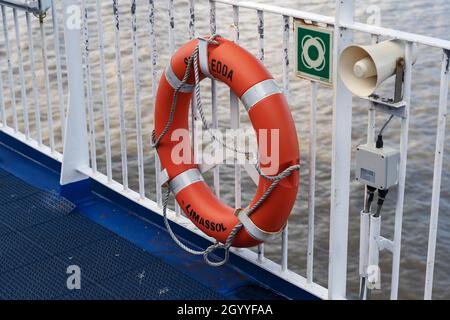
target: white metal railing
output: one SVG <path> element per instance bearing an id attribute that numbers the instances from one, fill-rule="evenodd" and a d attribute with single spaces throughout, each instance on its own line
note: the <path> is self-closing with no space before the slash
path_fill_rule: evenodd
<path id="1" fill-rule="evenodd" d="M 150 0 L 145 4 L 131 0 L 127 16 L 119 11 L 119 0 L 111 0 L 111 10 L 108 16 L 114 23 L 114 56 L 116 96 L 112 97 L 107 93 L 109 85 L 106 64 L 111 55 L 105 53 L 102 1 L 64 0 L 60 9 L 64 11 L 64 24 L 65 46 L 61 47 L 58 36 L 54 40 L 56 80 L 58 104 L 54 105 L 50 78 L 46 23 L 51 15 L 53 33 L 59 35 L 58 9 L 54 0 L 48 17 L 38 19 L 39 33 L 35 34 L 33 17 L 28 12 L 24 13 L 30 60 L 31 86 L 25 82 L 23 64 L 20 17 L 16 8 L 10 8 L 1 1 L 6 66 L 1 66 L 0 85 L 1 130 L 62 161 L 63 165 L 61 184 L 65 184 L 80 180 L 88 176 L 157 213 L 161 213 L 160 163 L 155 152 L 155 193 L 151 200 L 146 196 L 142 101 L 139 48 L 144 45 L 150 50 L 151 82 L 151 95 L 154 102 L 158 83 L 157 26 L 155 1 Z M 425 290 L 425 299 L 431 298 L 438 219 L 446 120 L 449 76 L 449 59 L 450 41 L 354 22 L 354 0 L 336 1 L 336 18 L 249 1 L 209 0 L 210 12 L 210 34 L 217 33 L 216 17 L 219 13 L 216 6 L 232 14 L 233 25 L 230 37 L 239 42 L 240 24 L 245 23 L 239 19 L 241 9 L 253 10 L 257 19 L 258 57 L 263 62 L 265 57 L 265 15 L 279 16 L 283 28 L 281 45 L 283 90 L 288 97 L 290 66 L 289 58 L 292 17 L 335 27 L 333 62 L 337 62 L 341 49 L 352 42 L 354 32 L 360 32 L 369 37 L 395 38 L 408 41 L 404 85 L 404 101 L 406 105 L 406 117 L 401 119 L 400 148 L 401 152 L 400 175 L 395 213 L 394 238 L 386 248 L 393 253 L 391 291 L 391 298 L 396 299 L 398 293 L 402 222 L 406 175 L 412 71 L 412 45 L 416 44 L 443 49 L 440 92 L 430 228 Z M 315 189 L 317 137 L 317 99 L 320 84 L 311 82 L 308 172 L 308 232 L 306 277 L 291 271 L 288 262 L 288 227 L 283 233 L 281 245 L 281 264 L 277 263 L 265 257 L 263 244 L 256 253 L 246 249 L 232 250 L 235 254 L 322 298 L 343 299 L 347 297 L 347 253 L 350 188 L 352 97 L 338 77 L 337 63 L 334 63 L 333 137 L 330 222 L 328 289 L 314 282 L 313 266 L 314 262 Z M 136 189 L 129 184 L 129 154 L 126 149 L 130 142 L 127 127 L 127 103 L 124 99 L 123 55 L 121 29 L 125 19 L 131 28 L 135 123 L 138 173 Z M 120 166 L 122 182 L 118 182 L 113 175 L 113 160 L 110 128 L 112 119 L 109 110 L 110 102 L 117 97 L 119 107 L 118 120 L 120 132 Z M 93 87 L 92 39 L 89 19 L 95 17 L 98 38 L 96 49 L 99 53 L 99 63 L 96 70 L 100 81 L 101 110 L 95 109 Z M 100 110 L 104 129 L 106 173 L 98 170 L 96 116 Z M 167 15 L 168 23 L 169 55 L 175 51 L 175 27 L 174 0 L 166 0 L 166 11 L 158 14 Z M 169 219 L 196 233 L 201 234 L 175 205 L 175 212 L 170 211 Z M 189 0 L 186 13 L 189 17 L 188 32 L 190 39 L 196 36 L 196 21 L 195 0 Z M 139 10 L 148 10 L 147 43 L 141 43 L 138 32 L 142 30 L 136 15 Z M 239 128 L 239 102 L 236 96 L 230 95 L 230 122 L 232 127 Z M 211 80 L 212 126 L 218 128 L 217 84 Z M 59 111 L 60 125 L 64 151 L 62 156 L 58 153 L 55 138 L 54 109 Z M 237 165 L 234 172 L 235 190 L 235 205 L 240 208 L 241 190 L 241 168 Z M 27 91 L 30 86 L 32 90 L 35 122 L 34 133 L 30 129 Z M 214 191 L 220 197 L 220 167 L 215 165 L 212 169 Z M 375 129 L 375 110 L 369 110 L 368 140 L 373 140 Z M 33 39 L 39 35 L 42 66 L 37 65 Z M 16 96 L 16 77 L 12 58 L 17 58 L 20 93 L 20 101 Z M 48 138 L 43 132 L 41 117 L 42 106 L 46 106 Z M 17 53 L 13 53 L 9 35 L 11 24 L 14 28 Z M 361 259 L 366 259 L 362 251 L 369 242 L 361 233 Z M 64 99 L 66 91 L 71 93 L 66 117 Z M 368 230 L 367 220 L 362 216 L 361 230 Z M 3 94 L 5 82 L 8 86 L 9 101 Z M 61 50 L 66 53 L 65 66 L 61 62 Z M 39 80 L 36 74 L 40 66 L 44 77 Z M 63 70 L 67 70 L 68 80 L 66 85 Z M 19 111 L 23 114 L 23 123 L 18 120 Z M 42 88 L 46 98 L 41 101 Z M 2 79 L 6 68 L 7 80 Z M 194 151 L 199 146 L 194 142 Z"/>
<path id="2" fill-rule="evenodd" d="M 3 44 L 6 59 L 1 62 L 2 80 L 0 81 L 2 94 L 1 105 L 3 130 L 12 134 L 21 135 L 27 143 L 45 152 L 49 149 L 51 156 L 57 159 L 61 159 L 62 143 L 64 139 L 65 121 L 60 121 L 65 118 L 65 97 L 63 88 L 66 84 L 66 80 L 62 73 L 61 60 L 59 24 L 53 0 L 46 0 L 42 7 L 50 8 L 44 20 L 43 12 L 39 11 L 34 2 L 8 1 L 0 1 L 1 9 Z M 49 71 L 50 66 L 55 68 L 58 105 L 54 104 Z M 24 41 L 28 44 L 29 67 L 26 71 L 31 75 L 31 83 L 28 83 L 24 68 Z M 50 51 L 54 53 L 54 58 L 49 57 L 48 52 L 49 46 L 47 40 L 50 29 L 53 36 L 53 45 Z M 55 132 L 54 121 L 57 116 L 61 130 L 59 135 Z M 3 72 L 7 73 L 7 82 L 3 81 Z M 44 143 L 44 137 L 43 131 L 48 132 L 45 137 L 48 142 Z M 20 95 L 17 95 L 16 88 L 20 88 Z M 22 11 L 30 5 L 31 10 Z M 40 54 L 35 50 L 37 45 L 40 50 Z M 16 74 L 14 66 L 19 67 Z M 42 15 L 35 19 L 33 15 Z M 33 124 L 30 119 L 33 112 Z M 31 97 L 27 96 L 31 90 Z M 5 109 L 5 104 L 10 107 Z M 8 87 L 4 91 L 4 85 Z M 45 112 L 41 109 L 45 106 Z M 46 125 L 42 124 L 46 119 Z M 38 74 L 43 71 L 42 75 Z"/>
<path id="3" fill-rule="evenodd" d="M 448 99 L 448 90 L 450 79 L 450 50 L 445 50 L 442 58 L 441 71 L 438 118 L 436 144 L 432 194 L 431 204 L 430 227 L 428 245 L 427 263 L 424 299 L 431 299 L 433 286 L 433 276 L 434 270 L 438 220 L 441 186 L 443 160 L 445 135 L 446 122 Z"/>

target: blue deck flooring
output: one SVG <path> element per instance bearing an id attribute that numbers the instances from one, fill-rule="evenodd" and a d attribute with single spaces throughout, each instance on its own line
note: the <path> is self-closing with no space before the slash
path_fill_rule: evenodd
<path id="1" fill-rule="evenodd" d="M 158 257 L 135 245 L 81 214 L 71 202 L 53 192 L 39 189 L 23 181 L 4 170 L 0 170 L 0 299 L 194 299 L 198 300 L 215 299 L 226 299 L 224 295 L 200 283 Z M 66 285 L 68 276 L 67 267 L 71 265 L 78 265 L 81 269 L 81 290 L 69 290 Z"/>

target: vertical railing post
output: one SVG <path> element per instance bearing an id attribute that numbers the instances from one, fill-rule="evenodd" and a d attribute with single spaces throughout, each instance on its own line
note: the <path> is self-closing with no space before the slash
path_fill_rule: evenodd
<path id="1" fill-rule="evenodd" d="M 282 46 L 283 54 L 283 92 L 287 100 L 289 101 L 289 74 L 290 68 L 289 44 L 290 22 L 290 16 L 283 16 L 283 42 Z M 288 245 L 289 225 L 288 221 L 282 233 L 282 260 L 281 264 L 283 273 L 288 270 Z"/>
<path id="2" fill-rule="evenodd" d="M 52 99 L 51 92 L 51 86 L 49 72 L 48 60 L 47 39 L 45 28 L 45 16 L 40 16 L 39 18 L 40 40 L 42 61 L 42 65 L 44 74 L 45 92 L 45 100 L 47 113 L 48 135 L 49 142 L 51 151 L 53 154 L 55 151 L 55 137 L 53 119 Z"/>
<path id="3" fill-rule="evenodd" d="M 215 80 L 211 78 L 211 102 L 212 124 L 212 128 L 216 130 L 219 126 L 217 106 L 217 85 Z M 210 34 L 212 35 L 216 33 L 216 7 L 214 1 L 210 0 Z M 213 170 L 214 190 L 217 197 L 220 198 L 220 166 L 216 165 Z M 219 147 L 216 143 L 215 148 Z M 217 150 L 215 149 L 215 153 Z"/>
<path id="4" fill-rule="evenodd" d="M 308 208 L 308 235 L 307 258 L 307 279 L 308 283 L 312 283 L 313 281 L 314 248 L 315 218 L 315 197 L 316 175 L 315 177 L 316 169 L 317 133 L 317 101 L 318 83 L 314 81 L 311 81 L 311 96 L 309 136 L 309 175 Z"/>
<path id="5" fill-rule="evenodd" d="M 26 15 L 27 32 L 27 36 L 29 51 L 29 63 L 32 81 L 32 91 L 34 103 L 35 123 L 36 130 L 37 136 L 37 141 L 39 146 L 42 146 L 42 139 L 41 120 L 40 111 L 41 105 L 39 101 L 39 89 L 37 80 L 35 59 L 34 42 L 33 38 L 30 13 L 27 12 Z"/>
<path id="6" fill-rule="evenodd" d="M 197 104 L 195 95 L 192 95 L 191 102 L 191 117 L 192 139 L 192 143 L 195 162 L 198 163 L 198 155 L 200 146 L 198 140 L 196 129 L 197 111 L 196 106 Z M 189 22 L 188 31 L 189 41 L 195 38 L 195 0 L 189 0 Z"/>
<path id="7" fill-rule="evenodd" d="M 368 262 L 369 244 L 370 220 L 370 212 L 366 212 L 363 209 L 360 214 L 360 234 L 359 257 L 360 290 L 360 300 L 367 300 L 367 289 L 366 282 Z M 367 144 L 375 144 L 376 117 L 374 105 L 370 103 L 368 113 L 367 140 Z M 379 36 L 375 35 L 372 35 L 372 44 L 375 44 L 379 42 Z M 367 203 L 367 199 L 368 195 L 366 186 L 364 190 L 364 203 Z"/>
<path id="8" fill-rule="evenodd" d="M 0 127 L 7 127 L 5 109 L 4 98 L 3 85 L 3 81 L 2 77 L 3 77 L 1 70 L 0 73 L 0 123 Z"/>
<path id="9" fill-rule="evenodd" d="M 88 11 L 86 0 L 82 0 L 81 5 L 83 32 L 83 49 L 82 53 L 84 61 L 84 72 L 86 91 L 86 103 L 88 111 L 89 142 L 90 152 L 90 161 L 92 172 L 93 174 L 97 174 L 97 162 L 96 133 L 94 109 L 93 91 L 91 71 L 90 46 L 89 26 L 88 22 L 89 16 L 89 9 Z"/>
<path id="10" fill-rule="evenodd" d="M 158 81 L 157 60 L 156 34 L 155 27 L 155 5 L 154 0 L 149 0 L 149 23 L 150 29 L 149 36 L 149 40 L 151 51 L 151 62 L 152 84 L 152 96 L 153 108 L 157 107 L 156 106 L 156 97 Z M 155 163 L 155 173 L 156 195 L 156 201 L 159 207 L 162 207 L 162 190 L 160 181 L 161 181 L 160 177 L 161 171 L 161 165 L 160 160 L 158 154 L 155 149 L 154 155 Z"/>
<path id="11" fill-rule="evenodd" d="M 337 61 L 344 47 L 352 42 L 352 31 L 344 28 L 339 27 L 341 23 L 352 23 L 354 18 L 354 0 L 336 0 L 336 20 L 334 38 L 333 61 L 334 100 L 333 113 L 333 125 L 331 195 L 330 224 L 329 261 L 329 277 L 328 275 L 329 295 L 329 299 L 343 299 L 346 297 L 348 229 L 350 176 L 351 144 L 352 96 L 338 75 Z"/>
<path id="12" fill-rule="evenodd" d="M 426 275 L 424 299 L 427 300 L 431 300 L 432 296 L 434 267 L 435 263 L 435 256 L 438 222 L 439 209 L 441 186 L 443 160 L 443 156 L 445 147 L 445 133 L 447 114 L 448 94 L 448 90 L 450 78 L 450 50 L 444 50 L 442 60 L 440 87 L 438 122 L 434 168 L 433 186 L 432 195 L 429 234 Z"/>
<path id="13" fill-rule="evenodd" d="M 61 185 L 67 185 L 87 178 L 82 174 L 77 170 L 81 167 L 88 167 L 89 163 L 88 140 L 86 122 L 85 105 L 85 99 L 83 83 L 82 58 L 80 43 L 81 37 L 81 7 L 78 0 L 63 0 L 65 49 L 68 80 L 68 90 L 69 96 L 65 138 L 64 143 L 64 149 L 61 178 Z"/>
<path id="14" fill-rule="evenodd" d="M 11 47 L 10 42 L 9 35 L 9 31 L 6 12 L 6 7 L 2 4 L 1 9 L 3 26 L 4 36 L 4 45 L 6 53 L 6 58 L 8 70 L 8 79 L 9 89 L 11 100 L 11 106 L 13 118 L 13 124 L 14 132 L 17 133 L 18 131 L 18 125 L 16 105 L 16 94 L 14 89 L 15 85 L 12 63 Z"/>
<path id="15" fill-rule="evenodd" d="M 21 101 L 23 109 L 23 113 L 24 131 L 27 141 L 30 137 L 29 119 L 28 108 L 28 102 L 25 77 L 24 70 L 23 59 L 21 45 L 21 36 L 20 27 L 17 10 L 13 8 L 14 27 L 15 31 L 15 35 L 17 54 L 18 66 L 20 83 L 21 87 Z"/>
<path id="16" fill-rule="evenodd" d="M 230 113 L 231 129 L 238 130 L 240 126 L 239 99 L 234 93 L 234 92 L 230 90 Z M 235 181 L 235 208 L 241 208 L 241 170 L 235 157 L 234 183 Z M 233 6 L 233 24 L 230 31 L 230 37 L 235 43 L 239 44 L 239 38 L 240 34 L 239 27 L 239 6 Z M 235 146 L 237 151 L 237 141 L 238 137 L 236 133 L 236 136 L 235 134 L 236 142 Z M 237 157 L 237 152 L 233 156 Z"/>
<path id="17" fill-rule="evenodd" d="M 133 62 L 134 84 L 134 98 L 136 117 L 136 132 L 137 150 L 138 168 L 139 190 L 140 200 L 145 199 L 145 188 L 144 165 L 143 140 L 142 135 L 142 127 L 141 84 L 140 71 L 139 49 L 137 23 L 137 5 L 136 0 L 131 0 L 131 16 L 132 38 L 132 52 Z"/>
<path id="18" fill-rule="evenodd" d="M 105 56 L 104 43 L 103 32 L 104 34 L 102 11 L 101 13 L 102 8 L 101 4 L 99 0 L 96 0 L 96 12 L 98 35 L 98 46 L 100 59 L 100 78 L 102 97 L 102 106 L 103 116 L 104 132 L 105 152 L 106 162 L 107 176 L 108 182 L 112 182 L 112 170 L 111 147 L 110 129 L 109 108 L 108 89 L 106 77 L 107 77 L 107 72 L 105 66 Z"/>
<path id="19" fill-rule="evenodd" d="M 121 26 L 120 23 L 120 17 L 119 13 L 118 0 L 113 0 L 113 10 L 115 30 L 115 55 L 116 75 L 117 91 L 117 95 L 119 102 L 119 112 L 120 134 L 121 163 L 122 171 L 122 182 L 124 191 L 128 191 L 129 187 L 128 178 L 128 166 L 127 143 L 126 123 L 124 93 L 123 85 L 122 72 L 121 52 L 120 41 L 121 40 L 120 31 Z"/>
<path id="20" fill-rule="evenodd" d="M 175 50 L 175 39 L 174 35 L 175 23 L 174 17 L 173 10 L 174 5 L 173 0 L 166 0 L 169 2 L 167 4 L 168 6 L 169 27 L 168 31 L 169 43 L 169 52 L 170 56 L 172 56 Z"/>
<path id="21" fill-rule="evenodd" d="M 258 25 L 257 29 L 258 31 L 259 39 L 258 46 L 259 52 L 258 56 L 260 61 L 264 64 L 265 52 L 265 43 L 264 39 L 265 35 L 264 18 L 264 12 L 260 10 L 257 11 Z M 258 261 L 263 263 L 264 259 L 264 243 L 261 243 L 258 247 Z"/>
<path id="22" fill-rule="evenodd" d="M 407 41 L 405 49 L 405 64 L 404 87 L 405 117 L 401 121 L 400 153 L 399 174 L 397 194 L 395 214 L 394 241 L 394 245 L 392 266 L 391 287 L 391 300 L 396 300 L 398 296 L 398 290 L 400 267 L 401 239 L 402 233 L 402 225 L 404 204 L 404 200 L 406 177 L 407 155 L 408 151 L 409 123 L 411 94 L 413 59 L 413 43 Z"/>
<path id="23" fill-rule="evenodd" d="M 168 37 L 169 41 L 169 55 L 170 57 L 174 54 L 175 50 L 175 27 L 174 4 L 174 0 L 167 0 L 167 10 L 169 21 Z M 192 129 L 192 143 L 194 151 L 194 158 L 195 160 L 197 155 L 195 145 L 196 129 L 193 121 L 191 121 Z M 177 218 L 181 215 L 181 210 L 175 198 L 174 201 L 174 205 Z M 192 1 L 190 4 L 193 5 Z M 171 63 L 171 60 L 168 61 Z"/>
<path id="24" fill-rule="evenodd" d="M 60 44 L 59 36 L 60 36 L 59 30 L 58 11 L 56 5 L 56 1 L 52 0 L 51 5 L 52 3 L 52 16 L 54 39 L 54 43 L 56 64 L 57 86 L 58 95 L 59 99 L 59 103 L 61 127 L 61 137 L 64 141 L 65 127 L 65 115 L 64 94 L 62 76 Z"/>

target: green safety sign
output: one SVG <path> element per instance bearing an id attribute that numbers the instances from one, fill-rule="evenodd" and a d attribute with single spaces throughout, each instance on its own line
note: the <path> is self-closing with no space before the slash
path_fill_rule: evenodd
<path id="1" fill-rule="evenodd" d="M 296 61 L 296 71 L 298 76 L 304 78 L 328 84 L 332 84 L 332 72 L 333 30 L 329 28 L 308 24 L 306 24 L 300 20 L 295 20 L 295 27 Z"/>

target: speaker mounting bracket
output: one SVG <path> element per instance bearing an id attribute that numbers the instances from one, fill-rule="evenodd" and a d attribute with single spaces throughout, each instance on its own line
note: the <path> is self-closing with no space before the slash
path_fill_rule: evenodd
<path id="1" fill-rule="evenodd" d="M 394 102 L 399 102 L 402 100 L 403 96 L 403 86 L 404 80 L 405 62 L 403 58 L 399 58 L 401 59 L 398 59 L 396 64 L 395 79 L 394 98 Z"/>
<path id="2" fill-rule="evenodd" d="M 368 97 L 363 99 L 370 101 L 370 110 L 374 110 L 388 114 L 393 115 L 400 118 L 406 118 L 406 111 L 405 113 L 406 102 L 402 100 L 398 102 L 395 102 L 391 99 L 387 99 L 381 98 L 376 95 L 372 95 Z"/>
<path id="3" fill-rule="evenodd" d="M 401 118 L 406 118 L 405 108 L 406 104 L 403 98 L 403 93 L 404 71 L 405 67 L 404 58 L 397 59 L 395 77 L 394 94 L 394 98 L 384 98 L 377 95 L 373 94 L 366 98 L 363 98 L 370 102 L 370 109 L 375 110 L 395 116 Z"/>

